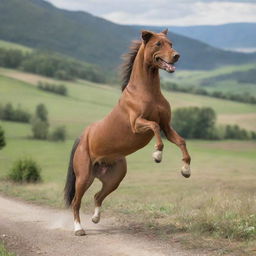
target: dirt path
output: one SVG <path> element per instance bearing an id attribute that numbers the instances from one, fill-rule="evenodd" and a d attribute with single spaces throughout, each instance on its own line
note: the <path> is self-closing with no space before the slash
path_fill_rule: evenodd
<path id="1" fill-rule="evenodd" d="M 123 230 L 114 223 L 114 219 L 107 219 L 102 218 L 102 223 L 95 225 L 89 221 L 91 216 L 82 215 L 82 219 L 87 232 L 87 236 L 81 237 L 74 237 L 72 230 L 72 216 L 70 211 L 66 210 L 61 210 L 38 206 L 7 198 L 0 196 L 0 239 L 4 240 L 10 250 L 21 256 L 33 256 L 37 255 L 58 256 L 152 256 L 186 256 L 205 255 L 192 252 L 184 251 L 176 246 L 157 241 L 154 241 L 128 233 Z"/>

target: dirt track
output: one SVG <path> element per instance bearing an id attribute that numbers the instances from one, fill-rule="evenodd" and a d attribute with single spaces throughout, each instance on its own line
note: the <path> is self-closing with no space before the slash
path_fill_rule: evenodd
<path id="1" fill-rule="evenodd" d="M 166 256 L 186 256 L 205 255 L 193 252 L 185 251 L 179 248 L 177 244 L 173 245 L 164 243 L 159 241 L 154 241 L 127 232 L 114 223 L 114 219 L 106 219 L 102 218 L 102 223 L 96 225 L 90 222 L 91 216 L 82 215 L 82 220 L 87 232 L 87 236 L 81 237 L 75 237 L 72 231 L 73 227 L 71 211 L 48 208 L 35 205 L 0 196 L 0 239 L 5 241 L 8 248 L 12 251 L 21 256 L 33 256 L 37 255 L 58 256 Z"/>

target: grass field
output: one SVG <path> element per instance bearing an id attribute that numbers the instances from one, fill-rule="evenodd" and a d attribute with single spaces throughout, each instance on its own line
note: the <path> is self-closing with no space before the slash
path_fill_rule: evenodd
<path id="1" fill-rule="evenodd" d="M 165 74 L 163 74 L 166 79 L 172 82 L 175 82 L 181 86 L 196 86 L 194 87 L 200 86 L 202 80 L 214 77 L 225 74 L 229 74 L 235 72 L 247 71 L 254 68 L 255 70 L 256 64 L 244 64 L 246 65 L 228 66 L 219 68 L 214 70 L 206 71 L 183 71 L 181 70 L 175 73 L 173 77 L 171 78 Z M 239 83 L 235 80 L 230 79 L 230 80 L 217 81 L 208 86 L 203 86 L 203 88 L 210 92 L 217 91 L 226 92 L 230 92 L 234 94 L 240 94 L 246 92 L 252 95 L 256 96 L 256 82 L 251 84 L 252 83 Z"/>
<path id="2" fill-rule="evenodd" d="M 224 141 L 187 141 L 192 158 L 192 178 L 186 179 L 180 175 L 181 155 L 177 147 L 165 140 L 164 158 L 162 164 L 155 164 L 152 159 L 153 142 L 143 149 L 128 157 L 128 174 L 118 190 L 105 200 L 103 216 L 116 216 L 124 227 L 143 233 L 155 235 L 167 240 L 174 239 L 182 242 L 187 247 L 204 247 L 213 250 L 211 255 L 254 255 L 256 247 L 255 243 L 256 233 L 256 175 L 255 161 L 256 157 L 256 142 Z M 31 134 L 30 125 L 10 122 L 0 122 L 6 133 L 7 145 L 0 153 L 0 191 L 7 194 L 24 198 L 28 200 L 59 207 L 63 207 L 63 190 L 70 151 L 74 138 L 80 134 L 84 126 L 101 118 L 109 112 L 117 101 L 120 94 L 120 90 L 104 85 L 97 85 L 84 81 L 71 82 L 65 83 L 69 91 L 69 97 L 59 96 L 38 90 L 35 86 L 39 80 L 45 80 L 45 78 L 10 70 L 0 69 L 0 103 L 10 102 L 18 104 L 33 113 L 37 104 L 41 102 L 45 103 L 49 112 L 51 126 L 62 124 L 66 125 L 69 136 L 65 143 L 58 143 L 28 139 Z M 182 106 L 210 106 L 215 109 L 223 123 L 238 123 L 233 117 L 241 117 L 244 121 L 238 125 L 256 130 L 255 106 L 193 95 L 178 93 L 164 93 L 174 108 Z M 37 161 L 42 168 L 42 184 L 15 185 L 4 180 L 15 160 L 25 156 L 30 156 Z M 88 213 L 93 213 L 93 195 L 99 188 L 99 182 L 95 182 L 84 198 L 83 210 Z M 57 81 L 46 79 L 52 82 Z"/>
<path id="3" fill-rule="evenodd" d="M 94 84 L 86 81 L 68 82 L 63 82 L 67 87 L 69 91 L 69 97 L 58 96 L 44 92 L 38 90 L 35 86 L 39 81 L 45 81 L 55 83 L 59 83 L 58 81 L 34 75 L 6 69 L 0 69 L 0 102 L 5 103 L 9 102 L 20 104 L 32 113 L 38 103 L 43 102 L 48 106 L 50 122 L 53 126 L 64 123 L 70 132 L 73 138 L 82 131 L 85 126 L 101 118 L 110 111 L 117 101 L 120 95 L 120 90 L 110 86 Z M 256 130 L 256 105 L 245 104 L 208 97 L 174 92 L 165 92 L 165 96 L 170 102 L 173 109 L 180 107 L 191 106 L 208 106 L 213 108 L 218 115 L 218 123 L 223 124 L 237 124 L 249 130 Z"/>

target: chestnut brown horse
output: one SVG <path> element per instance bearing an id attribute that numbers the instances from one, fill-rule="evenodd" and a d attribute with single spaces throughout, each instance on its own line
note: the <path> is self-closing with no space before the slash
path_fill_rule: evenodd
<path id="1" fill-rule="evenodd" d="M 95 211 L 91 221 L 98 223 L 100 219 L 100 208 L 104 199 L 117 188 L 126 174 L 127 168 L 125 156 L 126 156 L 142 148 L 149 143 L 154 136 L 156 140 L 155 150 L 153 154 L 153 159 L 157 162 L 161 162 L 162 158 L 163 144 L 160 132 L 162 130 L 169 141 L 177 145 L 181 150 L 184 164 L 181 170 L 184 177 L 190 177 L 190 157 L 187 151 L 185 142 L 170 125 L 171 117 L 170 105 L 161 92 L 160 85 L 159 68 L 171 73 L 175 71 L 174 63 L 179 59 L 179 55 L 172 46 L 172 42 L 167 37 L 167 30 L 160 33 L 156 33 L 144 30 L 142 33 L 142 40 L 134 42 L 131 47 L 131 52 L 126 55 L 126 59 L 123 68 L 123 83 L 121 96 L 117 104 L 109 114 L 102 120 L 91 125 L 85 129 L 81 137 L 76 140 L 71 153 L 70 162 L 65 189 L 65 197 L 67 205 L 72 205 L 74 217 L 74 227 L 76 235 L 85 235 L 85 232 L 80 223 L 79 212 L 82 198 L 85 192 L 90 187 L 96 176 L 102 183 L 102 189 L 94 196 L 95 204 Z"/>

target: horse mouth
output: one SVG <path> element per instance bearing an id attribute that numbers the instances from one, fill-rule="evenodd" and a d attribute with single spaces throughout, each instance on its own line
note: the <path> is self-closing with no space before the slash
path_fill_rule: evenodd
<path id="1" fill-rule="evenodd" d="M 176 68 L 173 64 L 174 63 L 169 63 L 163 59 L 159 57 L 157 57 L 156 60 L 160 65 L 161 69 L 162 69 L 170 73 L 171 73 L 175 72 Z"/>

